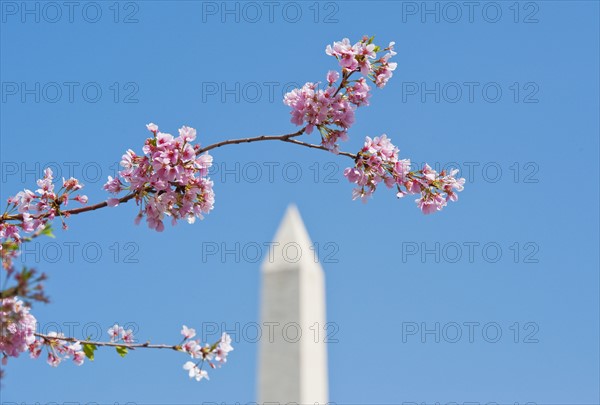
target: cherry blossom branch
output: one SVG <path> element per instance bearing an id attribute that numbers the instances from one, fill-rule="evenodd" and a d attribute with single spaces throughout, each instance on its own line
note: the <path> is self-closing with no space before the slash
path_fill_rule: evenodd
<path id="1" fill-rule="evenodd" d="M 64 229 L 68 228 L 65 219 L 70 216 L 118 205 L 135 199 L 139 208 L 135 224 L 145 217 L 149 228 L 161 232 L 165 229 L 163 219 L 170 218 L 173 225 L 183 219 L 191 223 L 214 209 L 215 195 L 209 171 L 214 159 L 208 152 L 222 146 L 267 141 L 281 141 L 313 149 L 324 150 L 353 159 L 354 165 L 344 170 L 344 177 L 357 186 L 352 193 L 353 199 L 361 198 L 365 203 L 380 183 L 397 190 L 397 197 L 420 194 L 415 201 L 424 214 L 440 211 L 450 201 L 456 201 L 465 181 L 455 177 L 459 170 L 437 172 L 427 165 L 412 172 L 410 159 L 399 159 L 399 150 L 385 134 L 374 138 L 366 137 L 364 145 L 356 154 L 340 151 L 338 141 L 348 139 L 348 131 L 355 121 L 355 109 L 369 105 L 371 87 L 366 82 L 371 81 L 379 88 L 384 88 L 398 65 L 388 61 L 394 54 L 394 41 L 383 49 L 373 43 L 374 37 L 365 36 L 353 46 L 347 38 L 326 47 L 325 53 L 336 58 L 342 72 L 329 71 L 326 76 L 327 88 L 321 89 L 320 82 L 310 82 L 285 94 L 283 102 L 291 108 L 291 122 L 303 128 L 295 132 L 282 135 L 265 135 L 220 141 L 204 147 L 192 144 L 196 137 L 196 129 L 182 126 L 177 137 L 160 131 L 154 122 L 145 126 L 153 135 L 146 139 L 140 156 L 130 149 L 125 152 L 120 163 L 123 169 L 114 179 L 111 175 L 103 188 L 114 196 L 97 204 L 87 205 L 88 197 L 77 193 L 83 186 L 76 178 L 62 179 L 62 186 L 55 184 L 52 169 L 46 168 L 42 179 L 37 180 L 37 191 L 26 189 L 9 198 L 6 211 L 0 215 L 0 256 L 9 281 L 12 276 L 17 285 L 0 290 L 0 351 L 3 365 L 8 357 L 15 357 L 27 350 L 32 358 L 38 358 L 44 347 L 48 354 L 48 365 L 55 367 L 69 357 L 80 366 L 86 357 L 93 361 L 95 349 L 102 346 L 114 347 L 119 355 L 124 357 L 128 351 L 139 348 L 166 349 L 187 353 L 193 359 L 182 366 L 197 381 L 208 378 L 207 371 L 202 369 L 205 363 L 214 368 L 225 363 L 227 355 L 232 349 L 230 336 L 223 332 L 220 340 L 212 345 L 191 339 L 196 335 L 195 330 L 184 325 L 181 333 L 185 339 L 178 345 L 134 343 L 133 332 L 116 324 L 108 330 L 110 342 L 80 340 L 53 332 L 46 334 L 36 333 L 37 320 L 29 312 L 30 305 L 18 298 L 47 301 L 40 284 L 46 277 L 26 268 L 17 273 L 14 263 L 22 244 L 40 235 L 52 236 L 50 225 L 54 219 L 60 218 Z M 320 133 L 321 145 L 297 140 L 299 136 L 312 133 L 315 128 Z M 64 210 L 70 200 L 84 205 L 79 208 Z M 349 80 L 354 73 L 362 76 L 355 80 Z M 388 52 L 381 56 L 376 56 L 381 51 Z"/>
<path id="2" fill-rule="evenodd" d="M 47 342 L 57 341 L 59 340 L 74 343 L 78 343 L 76 342 L 102 347 L 123 347 L 134 350 L 138 348 L 159 349 L 169 349 L 177 351 L 182 351 L 182 345 L 154 344 L 150 344 L 149 342 L 141 343 L 126 343 L 108 342 L 96 341 L 82 340 L 71 337 L 64 337 L 52 336 L 40 333 L 34 333 L 34 336 L 42 339 Z"/>
<path id="3" fill-rule="evenodd" d="M 320 150 L 329 151 L 329 149 L 321 145 L 313 144 L 293 139 L 294 138 L 301 135 L 305 132 L 305 127 L 293 133 L 282 135 L 264 135 L 252 137 L 233 139 L 219 142 L 212 144 L 198 150 L 195 154 L 199 155 L 210 150 L 229 145 L 249 143 L 265 141 L 281 141 L 297 145 Z M 68 217 L 69 216 L 97 210 L 109 206 L 106 200 L 96 204 L 84 206 L 79 208 L 61 211 L 61 214 Z M 4 214 L 0 219 L 0 223 L 8 221 L 23 220 L 23 214 L 18 214 L 12 215 Z M 132 192 L 118 199 L 119 204 L 126 203 L 140 194 L 139 192 Z M 341 151 L 337 154 L 355 159 L 358 155 L 347 152 Z M 34 217 L 39 219 L 48 217 L 49 213 L 47 213 Z M 149 192 L 153 191 L 150 187 L 144 191 Z"/>
<path id="4" fill-rule="evenodd" d="M 94 360 L 95 356 L 94 352 L 100 347 L 114 347 L 121 357 L 125 357 L 129 351 L 142 348 L 151 349 L 168 349 L 187 354 L 195 361 L 187 361 L 182 368 L 187 371 L 190 378 L 194 378 L 198 381 L 208 378 L 208 372 L 202 368 L 206 362 L 213 369 L 226 363 L 228 354 L 235 349 L 231 345 L 232 339 L 227 333 L 223 333 L 218 341 L 211 344 L 201 344 L 200 340 L 192 340 L 196 335 L 195 329 L 183 325 L 181 332 L 183 339 L 179 345 L 140 343 L 133 343 L 134 338 L 132 330 L 127 330 L 116 324 L 107 331 L 111 338 L 110 342 L 102 341 L 81 340 L 71 337 L 67 337 L 60 333 L 52 332 L 45 334 L 35 332 L 36 322 L 35 318 L 29 314 L 28 308 L 15 300 L 4 303 L 4 307 L 13 307 L 13 316 L 19 320 L 22 326 L 21 334 L 15 337 L 20 345 L 24 344 L 30 352 L 32 358 L 38 358 L 45 347 L 48 354 L 47 362 L 50 366 L 57 367 L 63 360 L 71 358 L 76 365 L 82 365 L 86 357 L 90 360 Z"/>
<path id="5" fill-rule="evenodd" d="M 294 144 L 310 148 L 318 149 L 326 151 L 330 151 L 328 148 L 321 145 L 313 144 L 294 139 L 292 139 L 305 133 L 306 127 L 305 127 L 300 130 L 292 134 L 268 136 L 266 135 L 254 137 L 235 139 L 223 141 L 216 143 L 200 149 L 195 153 L 198 155 L 213 149 L 227 145 L 234 144 L 250 143 L 255 142 L 277 140 Z M 339 155 L 346 156 L 356 160 L 357 155 L 347 152 L 338 152 Z"/>
<path id="6" fill-rule="evenodd" d="M 286 139 L 282 141 L 292 143 L 310 148 L 313 148 L 322 150 L 326 151 L 330 151 L 327 147 L 320 145 L 312 144 L 304 142 L 294 139 Z M 357 159 L 357 154 L 354 154 L 347 152 L 340 151 L 336 154 L 349 157 L 353 159 Z"/>
<path id="7" fill-rule="evenodd" d="M 107 200 L 103 202 L 74 209 L 61 211 L 62 215 L 69 216 L 91 211 L 94 211 L 108 206 Z M 23 220 L 23 214 L 9 215 L 4 214 L 0 219 L 0 223 L 7 221 L 14 220 Z M 119 199 L 119 203 L 125 203 L 134 198 L 138 195 L 137 191 L 132 193 L 128 194 Z M 49 216 L 48 212 L 43 214 L 35 217 L 33 217 L 39 219 L 44 218 Z"/>
<path id="8" fill-rule="evenodd" d="M 203 148 L 199 149 L 196 153 L 198 155 L 207 151 L 227 145 L 234 144 L 250 143 L 254 142 L 275 140 L 288 141 L 292 138 L 302 135 L 305 131 L 305 128 L 303 128 L 298 131 L 294 133 L 282 135 L 275 135 L 271 136 L 267 135 L 263 135 L 255 137 L 242 138 L 223 141 L 209 145 Z"/>

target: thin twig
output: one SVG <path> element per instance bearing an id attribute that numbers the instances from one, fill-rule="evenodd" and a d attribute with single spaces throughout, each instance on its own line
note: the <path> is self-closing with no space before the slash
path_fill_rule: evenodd
<path id="1" fill-rule="evenodd" d="M 255 137 L 244 138 L 228 140 L 219 142 L 200 149 L 196 153 L 197 155 L 213 149 L 227 145 L 234 144 L 249 143 L 261 141 L 278 140 L 285 141 L 291 138 L 299 136 L 303 134 L 306 128 L 302 128 L 302 129 L 294 133 L 283 135 L 263 135 Z"/>
<path id="2" fill-rule="evenodd" d="M 108 206 L 107 201 L 105 201 L 92 205 L 70 210 L 61 211 L 61 214 L 67 216 L 72 215 L 76 215 L 84 212 L 93 211 Z M 16 215 L 10 215 L 4 216 L 0 218 L 0 223 L 8 220 L 22 220 L 24 215 L 18 214 Z M 119 199 L 119 203 L 125 203 L 132 199 L 136 197 L 137 193 L 134 192 L 126 195 Z M 34 218 L 43 218 L 49 215 L 45 214 Z"/>
<path id="3" fill-rule="evenodd" d="M 328 151 L 329 151 L 329 149 L 321 145 L 312 144 L 304 142 L 294 139 L 282 139 L 282 141 L 291 143 L 307 147 L 312 148 Z M 346 156 L 351 158 L 355 160 L 357 156 L 358 155 L 347 152 L 342 151 L 337 154 L 339 155 Z"/>
<path id="4" fill-rule="evenodd" d="M 44 334 L 38 333 L 34 333 L 34 335 L 43 339 L 47 341 L 57 341 L 55 340 L 65 341 L 73 343 L 77 342 L 85 344 L 91 344 L 96 346 L 117 347 L 124 347 L 130 349 L 144 348 L 155 349 L 169 349 L 177 351 L 181 351 L 181 345 L 153 344 L 148 343 L 150 342 L 136 344 L 132 343 L 99 342 L 97 341 L 82 340 L 71 337 L 64 337 L 52 336 Z"/>

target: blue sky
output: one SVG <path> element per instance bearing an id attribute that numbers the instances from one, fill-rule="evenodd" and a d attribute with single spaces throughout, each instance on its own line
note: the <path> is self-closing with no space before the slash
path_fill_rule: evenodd
<path id="1" fill-rule="evenodd" d="M 95 361 L 78 368 L 69 363 L 53 370 L 43 360 L 11 359 L 1 393 L 1 402 L 153 403 L 252 402 L 256 396 L 257 344 L 243 337 L 244 325 L 259 321 L 259 266 L 249 248 L 270 242 L 288 203 L 296 203 L 325 264 L 328 320 L 337 325 L 336 343 L 329 343 L 330 400 L 337 403 L 478 403 L 599 404 L 598 152 L 599 116 L 599 3 L 591 1 L 475 2 L 472 9 L 462 3 L 374 1 L 315 2 L 275 2 L 270 16 L 266 2 L 235 3 L 188 1 L 76 2 L 71 11 L 60 3 L 1 1 L 1 198 L 34 186 L 36 172 L 48 164 L 84 181 L 91 202 L 107 198 L 100 187 L 126 149 L 141 150 L 149 121 L 174 134 L 181 125 L 196 127 L 202 145 L 234 137 L 294 132 L 283 98 L 282 88 L 320 79 L 337 64 L 323 53 L 326 45 L 347 36 L 354 42 L 364 34 L 375 35 L 379 44 L 396 41 L 398 69 L 386 89 L 374 91 L 370 108 L 361 108 L 344 149 L 355 153 L 366 135 L 388 134 L 407 159 L 441 165 L 457 162 L 468 181 L 459 201 L 434 216 L 423 216 L 410 199 L 400 200 L 383 187 L 367 205 L 351 200 L 351 186 L 341 175 L 349 160 L 323 152 L 277 143 L 241 145 L 214 150 L 216 207 L 204 221 L 170 227 L 160 234 L 132 224 L 137 209 L 131 204 L 69 219 L 70 230 L 31 247 L 26 263 L 47 272 L 51 305 L 37 305 L 33 310 L 43 328 L 72 326 L 75 336 L 107 329 L 115 322 L 135 324 L 138 339 L 176 344 L 182 324 L 238 330 L 228 366 L 211 372 L 211 382 L 191 382 L 180 366 L 188 359 L 178 353 L 137 351 L 124 360 L 110 350 L 99 351 Z M 207 256 L 207 248 L 216 246 L 239 253 Z M 453 343 L 457 324 L 462 337 Z"/>

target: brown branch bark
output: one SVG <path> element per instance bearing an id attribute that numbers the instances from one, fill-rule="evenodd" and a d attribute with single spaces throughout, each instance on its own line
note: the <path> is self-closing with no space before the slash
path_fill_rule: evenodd
<path id="1" fill-rule="evenodd" d="M 302 135 L 305 131 L 305 127 L 293 133 L 282 135 L 265 135 L 254 137 L 242 138 L 223 141 L 212 144 L 200 149 L 196 153 L 197 155 L 223 146 L 237 144 L 276 140 L 294 144 L 310 148 L 328 151 L 328 149 L 320 145 L 312 144 L 300 141 L 292 138 Z M 61 211 L 61 214 L 67 216 L 88 212 L 103 208 L 109 205 L 104 201 L 96 204 L 69 210 Z M 0 223 L 11 220 L 23 220 L 22 214 L 6 215 L 0 217 Z M 119 199 L 119 203 L 125 203 L 136 197 L 137 193 L 130 193 Z M 357 155 L 346 152 L 339 152 L 339 155 L 346 156 L 355 159 Z M 48 216 L 42 215 L 41 218 Z"/>
<path id="2" fill-rule="evenodd" d="M 169 349 L 177 351 L 181 351 L 181 345 L 153 344 L 148 343 L 150 342 L 142 343 L 122 343 L 108 342 L 92 341 L 76 339 L 72 337 L 63 337 L 51 336 L 44 334 L 38 333 L 34 333 L 35 336 L 43 339 L 47 341 L 53 341 L 59 340 L 73 343 L 78 342 L 84 344 L 91 344 L 96 346 L 115 347 L 124 347 L 130 349 L 144 348 L 155 349 Z"/>

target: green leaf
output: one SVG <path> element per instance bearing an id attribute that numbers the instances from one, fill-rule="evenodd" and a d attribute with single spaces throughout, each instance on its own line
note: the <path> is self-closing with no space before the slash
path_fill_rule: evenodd
<path id="1" fill-rule="evenodd" d="M 117 353 L 122 357 L 125 357 L 127 355 L 128 351 L 128 349 L 126 347 L 122 346 L 117 346 L 116 349 Z"/>
<path id="2" fill-rule="evenodd" d="M 52 232 L 52 228 L 51 225 L 47 225 L 40 234 L 43 235 L 45 235 L 52 238 L 55 238 L 55 236 Z"/>
<path id="3" fill-rule="evenodd" d="M 377 53 L 378 52 L 382 49 L 378 46 L 374 46 L 376 47 L 372 50 Z"/>
<path id="4" fill-rule="evenodd" d="M 87 343 L 83 343 L 83 349 L 84 353 L 89 360 L 92 361 L 94 360 L 94 351 L 97 350 L 97 346 L 93 344 Z"/>

